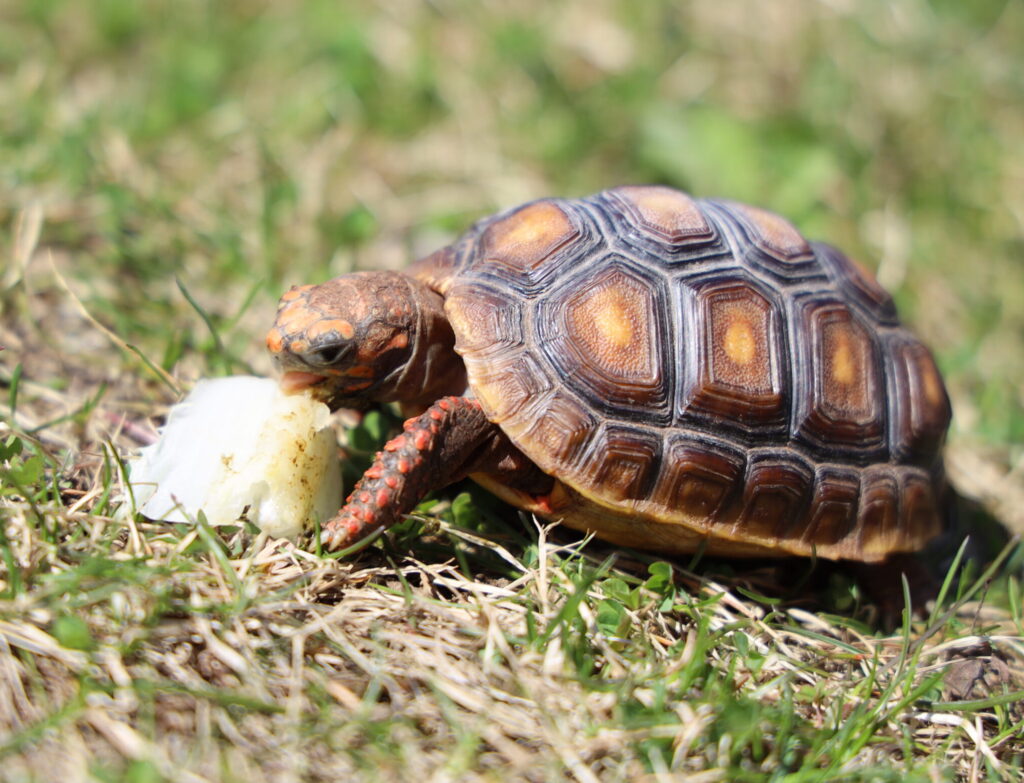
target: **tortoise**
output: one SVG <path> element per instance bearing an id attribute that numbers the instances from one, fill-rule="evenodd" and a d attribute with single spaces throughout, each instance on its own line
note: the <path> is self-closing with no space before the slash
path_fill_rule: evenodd
<path id="1" fill-rule="evenodd" d="M 455 242 L 400 272 L 358 272 L 285 292 L 267 341 L 286 391 L 309 390 L 333 409 L 399 401 L 410 415 L 403 432 L 385 445 L 337 515 L 323 526 L 327 545 L 335 549 L 402 518 L 430 491 L 469 475 L 509 504 L 617 544 L 671 554 L 699 551 L 726 556 L 810 556 L 871 564 L 918 549 L 943 529 L 945 485 L 940 451 L 952 410 L 932 353 L 899 323 L 893 300 L 866 270 L 830 245 L 806 240 L 788 221 L 766 210 L 729 201 L 697 199 L 665 186 L 622 186 L 582 199 L 541 199 L 479 221 Z"/>

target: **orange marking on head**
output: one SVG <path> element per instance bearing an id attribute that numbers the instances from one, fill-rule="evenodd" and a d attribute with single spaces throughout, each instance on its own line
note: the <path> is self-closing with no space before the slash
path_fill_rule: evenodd
<path id="1" fill-rule="evenodd" d="M 277 317 L 277 325 L 287 332 L 292 334 L 304 331 L 322 318 L 319 312 L 309 307 L 302 301 L 295 301 L 280 311 Z"/>
<path id="2" fill-rule="evenodd" d="M 283 348 L 283 339 L 278 328 L 273 328 L 266 334 L 266 344 L 268 349 L 273 353 L 279 353 Z"/>
<path id="3" fill-rule="evenodd" d="M 727 357 L 737 364 L 748 364 L 755 359 L 757 352 L 757 347 L 753 328 L 749 320 L 741 317 L 735 317 L 730 320 L 726 329 L 723 341 L 723 348 Z"/>
<path id="4" fill-rule="evenodd" d="M 289 348 L 292 353 L 302 354 L 307 352 L 309 349 L 309 344 L 304 340 L 294 340 L 289 344 Z"/>
<path id="5" fill-rule="evenodd" d="M 281 302 L 290 302 L 302 297 L 305 292 L 314 287 L 311 285 L 304 285 L 302 286 L 297 286 L 293 287 L 283 294 L 280 299 Z"/>
<path id="6" fill-rule="evenodd" d="M 351 339 L 354 335 L 354 328 L 351 323 L 343 319 L 326 319 L 314 323 L 307 331 L 307 337 L 310 339 L 315 339 L 329 333 L 335 333 L 344 339 Z"/>
<path id="7" fill-rule="evenodd" d="M 375 375 L 372 367 L 365 365 L 357 365 L 340 374 L 350 378 L 371 378 Z"/>
<path id="8" fill-rule="evenodd" d="M 392 349 L 402 349 L 408 346 L 408 335 L 404 332 L 398 332 L 391 340 L 386 347 L 385 350 Z"/>

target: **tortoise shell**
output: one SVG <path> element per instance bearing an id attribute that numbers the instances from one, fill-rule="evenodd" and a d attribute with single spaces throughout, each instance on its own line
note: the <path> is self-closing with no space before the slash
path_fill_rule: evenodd
<path id="1" fill-rule="evenodd" d="M 892 299 L 866 270 L 829 245 L 807 241 L 787 220 L 760 209 L 727 201 L 697 200 L 671 188 L 631 186 L 609 190 L 581 200 L 540 200 L 478 223 L 455 244 L 417 263 L 411 272 L 442 294 L 471 389 L 486 413 L 529 458 L 559 482 L 544 503 L 483 476 L 475 477 L 512 503 L 618 543 L 669 552 L 808 555 L 868 561 L 919 548 L 941 528 L 942 469 L 939 451 L 951 415 L 947 393 L 930 351 L 899 324 Z"/>

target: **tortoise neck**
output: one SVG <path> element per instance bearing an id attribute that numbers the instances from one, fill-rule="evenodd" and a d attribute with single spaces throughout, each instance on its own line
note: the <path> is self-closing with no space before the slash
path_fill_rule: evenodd
<path id="1" fill-rule="evenodd" d="M 382 402 L 399 401 L 408 407 L 419 408 L 428 406 L 443 396 L 462 394 L 466 387 L 466 375 L 463 362 L 454 349 L 455 337 L 444 310 L 442 297 L 416 278 L 404 277 L 413 313 L 412 322 L 409 332 L 409 349 L 408 360 L 395 368 L 377 387 L 375 397 Z"/>

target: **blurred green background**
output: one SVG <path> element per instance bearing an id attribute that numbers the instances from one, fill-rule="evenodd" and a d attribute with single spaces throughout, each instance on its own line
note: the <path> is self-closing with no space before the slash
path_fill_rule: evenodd
<path id="1" fill-rule="evenodd" d="M 957 405 L 954 440 L 994 448 L 1002 465 L 1015 465 L 1024 436 L 1024 141 L 1024 3 L 1004 0 L 834 0 L 639 2 L 635 0 L 368 2 L 1 0 L 0 20 L 0 210 L 6 338 L 29 377 L 140 372 L 142 365 L 87 326 L 51 273 L 51 260 L 91 314 L 155 361 L 188 377 L 248 366 L 268 372 L 261 339 L 283 286 L 324 279 L 353 267 L 397 267 L 447 241 L 478 216 L 534 197 L 581 195 L 622 182 L 662 182 L 702 195 L 746 200 L 785 214 L 810 236 L 829 240 L 866 262 L 896 294 L 903 314 L 936 350 Z M 176 277 L 209 315 L 233 361 L 218 359 L 219 347 L 175 283 Z M 63 356 L 63 365 L 41 363 L 39 344 Z M 8 295 L 23 278 L 32 298 Z"/>

